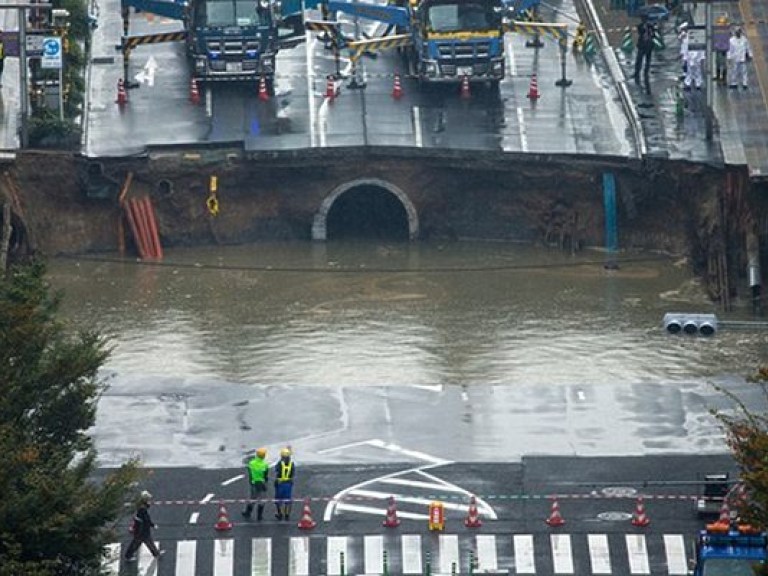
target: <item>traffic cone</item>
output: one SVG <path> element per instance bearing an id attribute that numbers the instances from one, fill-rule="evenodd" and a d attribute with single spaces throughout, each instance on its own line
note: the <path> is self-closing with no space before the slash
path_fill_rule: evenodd
<path id="1" fill-rule="evenodd" d="M 125 86 L 124 80 L 120 77 L 117 84 L 117 96 L 116 103 L 120 105 L 125 105 L 128 101 L 128 97 L 127 92 Z"/>
<path id="2" fill-rule="evenodd" d="M 462 78 L 460 90 L 460 97 L 463 99 L 469 99 L 471 96 L 470 86 L 469 81 L 466 75 Z"/>
<path id="3" fill-rule="evenodd" d="M 530 99 L 535 100 L 539 98 L 540 94 L 538 88 L 537 77 L 536 73 L 532 73 L 529 89 L 527 96 Z"/>
<path id="4" fill-rule="evenodd" d="M 642 496 L 637 498 L 636 506 L 631 522 L 633 526 L 640 527 L 645 527 L 650 524 L 650 520 L 646 514 Z"/>
<path id="5" fill-rule="evenodd" d="M 327 76 L 326 93 L 326 97 L 331 103 L 336 97 L 336 88 L 335 79 L 333 75 Z"/>
<path id="6" fill-rule="evenodd" d="M 258 89 L 258 97 L 260 101 L 265 102 L 269 100 L 269 93 L 267 87 L 266 79 L 263 74 L 260 78 Z"/>
<path id="7" fill-rule="evenodd" d="M 200 104 L 200 95 L 196 78 L 192 78 L 190 84 L 190 102 L 194 105 Z"/>
<path id="8" fill-rule="evenodd" d="M 716 524 L 727 527 L 730 527 L 731 519 L 730 512 L 730 508 L 727 501 L 723 501 L 723 503 L 720 510 L 719 517 Z"/>
<path id="9" fill-rule="evenodd" d="M 557 498 L 553 498 L 550 516 L 546 520 L 547 524 L 552 527 L 557 527 L 562 526 L 566 523 L 560 512 Z"/>
<path id="10" fill-rule="evenodd" d="M 478 528 L 482 526 L 482 521 L 480 519 L 475 496 L 472 496 L 470 499 L 468 514 L 464 522 L 465 526 L 471 528 Z"/>
<path id="11" fill-rule="evenodd" d="M 393 99 L 400 99 L 403 95 L 403 91 L 402 89 L 400 75 L 397 73 L 395 73 L 392 94 Z"/>
<path id="12" fill-rule="evenodd" d="M 218 517 L 218 519 L 215 525 L 215 529 L 218 531 L 227 531 L 232 529 L 232 523 L 229 519 L 227 511 L 225 506 L 223 502 L 220 502 Z"/>
<path id="13" fill-rule="evenodd" d="M 313 520 L 311 511 L 310 506 L 310 498 L 305 498 L 303 507 L 302 516 L 298 523 L 298 528 L 304 530 L 308 530 L 313 528 L 316 526 L 316 522 Z"/>
<path id="14" fill-rule="evenodd" d="M 396 527 L 400 525 L 400 521 L 397 516 L 396 505 L 394 496 L 390 496 L 389 503 L 387 511 L 385 520 L 383 522 L 383 526 L 392 528 Z"/>

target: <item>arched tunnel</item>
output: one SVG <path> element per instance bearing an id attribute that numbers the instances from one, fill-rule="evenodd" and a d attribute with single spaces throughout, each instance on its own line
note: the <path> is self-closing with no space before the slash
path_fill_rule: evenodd
<path id="1" fill-rule="evenodd" d="M 406 241 L 415 239 L 418 234 L 418 220 L 415 208 L 408 197 L 403 191 L 389 183 L 378 179 L 362 179 L 345 184 L 337 188 L 324 200 L 320 210 L 316 215 L 313 227 L 313 240 L 333 240 L 364 239 Z"/>

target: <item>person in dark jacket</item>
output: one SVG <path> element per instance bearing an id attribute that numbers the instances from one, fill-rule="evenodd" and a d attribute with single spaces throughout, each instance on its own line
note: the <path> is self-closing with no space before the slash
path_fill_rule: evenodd
<path id="1" fill-rule="evenodd" d="M 653 50 L 655 33 L 656 33 L 655 27 L 645 15 L 637 27 L 637 49 L 634 73 L 634 81 L 640 82 L 640 73 L 642 68 L 645 82 L 648 83 L 649 77 L 649 71 L 651 63 Z"/>
<path id="2" fill-rule="evenodd" d="M 133 521 L 132 526 L 133 538 L 125 554 L 126 561 L 135 561 L 137 552 L 142 544 L 146 545 L 149 550 L 155 558 L 159 557 L 165 552 L 158 549 L 153 540 L 151 530 L 156 527 L 151 518 L 149 512 L 152 495 L 147 491 L 143 491 L 141 495 Z"/>
<path id="3" fill-rule="evenodd" d="M 290 448 L 286 447 L 281 450 L 281 458 L 275 466 L 275 482 L 274 480 L 275 492 L 276 518 L 279 520 L 289 520 L 292 506 L 292 494 L 295 472 L 295 467 L 291 458 L 292 452 Z"/>

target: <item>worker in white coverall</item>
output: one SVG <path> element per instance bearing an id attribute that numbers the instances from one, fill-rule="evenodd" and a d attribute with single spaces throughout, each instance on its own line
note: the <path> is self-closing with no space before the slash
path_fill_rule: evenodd
<path id="1" fill-rule="evenodd" d="M 705 59 L 705 51 L 701 50 L 692 50 L 688 49 L 686 55 L 686 73 L 684 81 L 685 90 L 691 90 L 692 85 L 695 86 L 696 90 L 701 90 L 703 82 L 702 66 Z"/>
<path id="2" fill-rule="evenodd" d="M 688 22 L 683 22 L 678 29 L 679 53 L 681 64 L 682 73 L 680 77 L 682 80 L 687 76 L 687 57 L 689 41 Z"/>
<path id="3" fill-rule="evenodd" d="M 730 64 L 729 78 L 730 82 L 730 88 L 736 89 L 740 80 L 744 90 L 748 89 L 747 70 L 747 63 L 752 57 L 748 41 L 741 28 L 737 28 L 729 43 L 728 60 Z"/>

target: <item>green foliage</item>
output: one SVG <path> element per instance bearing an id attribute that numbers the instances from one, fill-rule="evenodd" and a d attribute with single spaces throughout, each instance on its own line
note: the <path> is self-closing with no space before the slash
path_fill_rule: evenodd
<path id="1" fill-rule="evenodd" d="M 45 267 L 40 262 L 11 268 L 6 277 L 0 277 L 0 384 L 0 454 L 4 455 L 0 475 L 0 576 L 53 576 L 98 574 L 104 545 L 111 540 L 108 526 L 117 519 L 130 488 L 137 478 L 137 462 L 129 462 L 97 483 L 94 479 L 96 453 L 87 431 L 94 423 L 98 400 L 105 387 L 97 373 L 110 352 L 106 342 L 99 334 L 88 332 L 70 336 L 57 318 L 60 297 L 51 294 L 44 280 Z"/>
<path id="2" fill-rule="evenodd" d="M 735 503 L 738 507 L 740 516 L 745 522 L 762 529 L 768 528 L 768 456 L 768 414 L 750 411 L 741 400 L 722 388 L 717 388 L 733 401 L 736 408 L 733 412 L 714 411 L 714 415 L 720 423 L 726 435 L 726 441 L 740 469 L 740 477 L 746 490 L 745 498 L 737 498 Z M 768 366 L 760 368 L 750 380 L 759 389 L 768 406 Z"/>
<path id="3" fill-rule="evenodd" d="M 43 148 L 72 148 L 79 146 L 80 134 L 80 127 L 71 120 L 67 119 L 61 120 L 57 111 L 42 108 L 38 110 L 36 114 L 29 120 L 29 141 L 32 146 Z"/>

